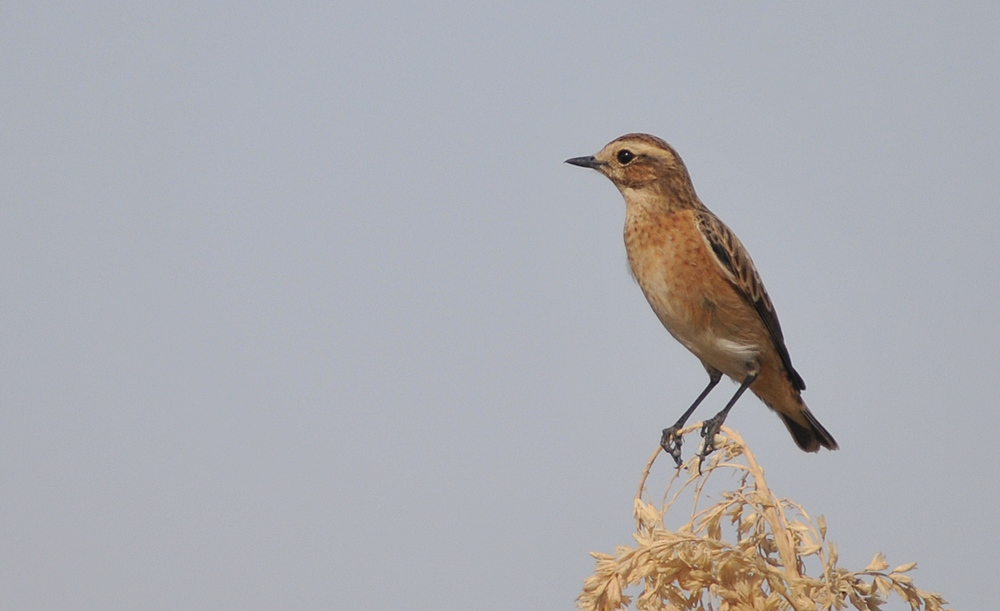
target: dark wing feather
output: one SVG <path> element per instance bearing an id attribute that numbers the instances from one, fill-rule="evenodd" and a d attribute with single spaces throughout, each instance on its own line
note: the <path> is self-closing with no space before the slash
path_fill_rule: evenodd
<path id="1" fill-rule="evenodd" d="M 770 299 L 749 255 L 734 233 L 719 219 L 706 209 L 696 211 L 696 219 L 699 228 L 723 268 L 728 271 L 732 284 L 754 308 L 768 332 L 793 385 L 798 390 L 805 390 L 805 383 L 792 366 L 777 316 Z"/>

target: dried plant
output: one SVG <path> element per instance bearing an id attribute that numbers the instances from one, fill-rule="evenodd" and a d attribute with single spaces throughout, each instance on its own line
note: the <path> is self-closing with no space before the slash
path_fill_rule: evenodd
<path id="1" fill-rule="evenodd" d="M 660 448 L 651 456 L 643 472 L 634 503 L 636 546 L 619 546 L 613 555 L 594 553 L 596 572 L 586 580 L 576 604 L 583 611 L 613 611 L 627 608 L 634 600 L 625 590 L 636 587 L 635 608 L 639 610 L 689 611 L 784 610 L 806 611 L 853 608 L 866 611 L 879 610 L 891 596 L 898 596 L 914 610 L 939 611 L 947 604 L 940 595 L 918 589 L 907 573 L 917 566 L 912 562 L 889 570 L 883 554 L 876 554 L 871 563 L 859 572 L 838 567 L 837 545 L 826 540 L 827 530 L 823 516 L 813 521 L 799 504 L 774 496 L 765 482 L 763 471 L 739 435 L 724 426 L 714 442 L 719 449 L 700 466 L 694 457 L 672 475 L 659 507 L 644 499 L 646 481 Z M 720 492 L 721 501 L 703 508 L 699 507 L 708 479 L 720 472 L 735 474 L 735 490 Z M 689 519 L 673 531 L 667 528 L 664 520 L 680 498 L 693 501 Z M 680 432 L 684 435 L 701 428 L 699 423 Z"/>

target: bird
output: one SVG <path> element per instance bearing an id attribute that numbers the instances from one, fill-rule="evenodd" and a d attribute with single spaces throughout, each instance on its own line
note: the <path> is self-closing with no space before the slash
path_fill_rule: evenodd
<path id="1" fill-rule="evenodd" d="M 689 172 L 678 153 L 664 140 L 648 134 L 630 133 L 613 140 L 594 155 L 567 159 L 565 163 L 595 170 L 609 179 L 619 190 L 625 201 L 624 239 L 630 270 L 656 316 L 672 337 L 698 358 L 710 377 L 708 384 L 675 424 L 663 430 L 660 445 L 681 467 L 681 427 L 725 375 L 740 386 L 722 410 L 702 424 L 699 464 L 714 450 L 714 439 L 730 411 L 747 389 L 778 415 L 801 450 L 815 453 L 822 447 L 835 451 L 839 446 L 830 433 L 821 425 L 800 396 L 806 385 L 791 363 L 777 314 L 752 259 L 734 232 L 704 205 L 696 194 Z"/>

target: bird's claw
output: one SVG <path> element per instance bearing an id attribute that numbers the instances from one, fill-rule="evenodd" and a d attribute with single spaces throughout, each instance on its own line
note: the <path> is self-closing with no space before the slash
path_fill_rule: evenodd
<path id="1" fill-rule="evenodd" d="M 714 442 L 716 436 L 719 432 L 723 420 L 717 416 L 704 421 L 702 426 L 701 433 L 703 440 L 701 448 L 699 451 L 698 471 L 701 475 L 701 466 L 704 460 L 716 449 Z"/>
<path id="2" fill-rule="evenodd" d="M 679 428 L 675 425 L 667 428 L 663 430 L 660 444 L 663 450 L 673 458 L 678 468 L 682 466 L 681 453 L 682 437 L 678 435 Z"/>

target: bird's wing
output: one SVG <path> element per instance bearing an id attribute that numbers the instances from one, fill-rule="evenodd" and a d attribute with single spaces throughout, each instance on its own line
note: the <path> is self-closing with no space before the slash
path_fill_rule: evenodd
<path id="1" fill-rule="evenodd" d="M 777 316 L 763 283 L 748 253 L 734 233 L 719 219 L 706 209 L 696 211 L 697 226 L 733 285 L 742 296 L 752 305 L 768 332 L 793 385 L 798 390 L 805 390 L 805 383 L 792 366 Z"/>

